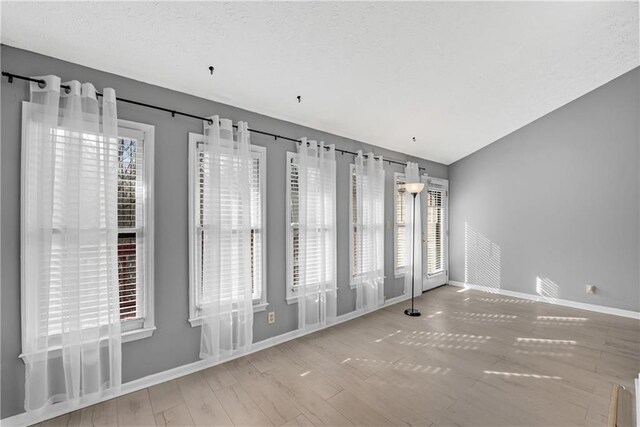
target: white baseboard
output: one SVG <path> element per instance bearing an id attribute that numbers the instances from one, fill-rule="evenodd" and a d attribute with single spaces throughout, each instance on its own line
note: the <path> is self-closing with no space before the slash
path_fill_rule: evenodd
<path id="1" fill-rule="evenodd" d="M 640 319 L 640 312 L 633 311 L 598 305 L 578 302 L 563 299 L 553 298 L 549 298 L 537 295 L 481 286 L 451 280 L 447 283 L 454 286 L 477 290 L 496 294 L 552 304 L 602 313 L 635 319 Z"/>
<path id="2" fill-rule="evenodd" d="M 306 331 L 300 330 L 294 330 L 254 343 L 249 351 L 218 361 L 201 360 L 137 379 L 123 384 L 119 391 L 111 391 L 102 396 L 99 400 L 78 404 L 61 403 L 48 407 L 43 411 L 36 413 L 23 413 L 0 420 L 1 426 L 18 426 L 31 425 L 108 400 L 140 390 L 218 365 L 277 345 L 339 324 L 348 321 L 377 310 L 377 309 L 365 311 L 353 311 L 339 316 L 325 327 Z M 410 296 L 403 295 L 386 300 L 380 309 L 411 298 Z"/>
<path id="3" fill-rule="evenodd" d="M 404 295 L 404 294 L 399 296 L 391 298 L 386 300 L 384 306 L 388 306 L 393 305 L 397 303 L 411 299 L 411 295 Z"/>

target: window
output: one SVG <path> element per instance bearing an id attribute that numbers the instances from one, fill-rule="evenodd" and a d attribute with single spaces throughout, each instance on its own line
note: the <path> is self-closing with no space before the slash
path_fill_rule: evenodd
<path id="1" fill-rule="evenodd" d="M 441 274 L 447 269 L 446 264 L 446 240 L 447 236 L 446 221 L 446 200 L 448 196 L 448 190 L 446 182 L 442 182 L 434 179 L 429 179 L 427 190 L 427 250 L 424 255 L 426 259 L 424 260 L 427 266 L 427 275 L 430 276 Z"/>
<path id="2" fill-rule="evenodd" d="M 298 154 L 287 152 L 287 174 L 288 178 L 287 195 L 287 216 L 288 220 L 287 235 L 287 251 L 288 283 L 286 295 L 288 303 L 297 302 L 297 290 L 300 285 L 300 238 L 299 203 Z M 317 233 L 322 237 L 324 231 L 324 237 L 315 242 L 311 240 L 308 244 L 305 268 L 306 276 L 307 286 L 319 283 L 321 277 L 333 277 L 333 272 L 335 268 L 335 258 L 326 259 L 319 254 L 335 253 L 335 223 L 333 227 L 329 226 Z M 335 200 L 330 199 L 336 195 L 330 191 L 310 191 L 308 197 L 325 197 L 324 206 L 328 209 L 335 209 Z M 313 170 L 310 174 L 309 189 L 320 184 L 313 182 Z M 325 247 L 322 251 L 322 241 L 324 241 Z M 324 264 L 325 274 L 321 273 Z"/>
<path id="3" fill-rule="evenodd" d="M 384 199 L 375 197 L 375 195 L 365 196 L 362 213 L 358 213 L 358 195 L 357 191 L 358 187 L 355 164 L 351 164 L 350 213 L 350 250 L 351 254 L 350 273 L 350 284 L 353 288 L 361 279 L 357 272 L 367 272 L 382 271 L 373 266 L 383 266 L 384 262 L 383 245 L 374 253 L 374 246 L 377 244 L 375 240 L 381 239 L 384 234 L 384 217 L 380 216 L 376 216 L 376 211 L 383 215 L 384 209 Z M 366 226 L 361 222 L 364 217 L 372 217 L 373 223 Z M 371 179 L 365 174 L 364 181 L 360 187 L 367 187 L 367 179 Z M 369 199 L 374 198 L 373 206 Z M 368 212 L 368 209 L 373 209 L 373 212 Z M 362 266 L 358 263 L 365 263 Z"/>
<path id="4" fill-rule="evenodd" d="M 209 167 L 208 153 L 205 146 L 203 136 L 199 134 L 189 133 L 189 195 L 190 219 L 189 223 L 190 231 L 190 321 L 193 327 L 201 324 L 199 311 L 202 304 L 207 301 L 209 291 L 203 287 L 204 233 L 204 212 L 205 176 Z M 264 255 L 266 251 L 266 231 L 264 226 L 266 209 L 265 198 L 266 152 L 264 147 L 251 145 L 251 149 L 253 161 L 251 171 L 251 244 L 250 248 L 251 258 L 252 293 L 254 312 L 265 310 L 267 305 L 266 284 L 266 265 L 264 261 Z"/>
<path id="5" fill-rule="evenodd" d="M 394 177 L 394 236 L 394 270 L 396 278 L 403 276 L 405 269 L 405 248 L 406 233 L 405 229 L 406 221 L 406 205 L 404 184 L 406 183 L 405 174 L 395 172 Z"/>
<path id="6" fill-rule="evenodd" d="M 358 185 L 356 173 L 356 168 L 354 164 L 350 165 L 351 175 L 350 208 L 350 242 L 351 262 L 350 266 L 351 272 L 351 285 L 353 286 L 357 280 L 357 272 L 360 271 L 360 264 L 362 257 L 359 256 L 362 250 L 362 240 L 359 235 L 359 231 L 363 225 L 359 221 L 360 216 L 357 209 L 357 198 L 358 194 L 357 191 Z M 367 271 L 366 267 L 363 271 Z M 365 259 L 369 259 L 366 256 Z"/>
<path id="7" fill-rule="evenodd" d="M 350 276 L 353 278 L 358 270 L 358 263 L 360 250 L 359 246 L 360 240 L 358 237 L 358 229 L 359 225 L 358 221 L 357 202 L 357 178 L 355 172 L 355 165 L 350 165 L 351 178 L 350 187 L 350 227 L 349 231 L 350 237 L 350 253 L 351 251 Z"/>
<path id="8" fill-rule="evenodd" d="M 154 330 L 153 295 L 153 170 L 154 126 L 118 120 L 118 155 L 117 196 L 118 244 L 117 249 L 121 329 L 124 342 L 151 336 Z M 41 312 L 48 312 L 49 321 L 39 333 L 43 336 L 57 336 L 62 331 L 62 307 L 59 303 L 62 290 L 59 271 L 63 256 L 56 248 L 56 225 L 61 219 L 54 214 L 53 221 L 54 232 L 52 237 L 50 297 L 47 305 L 40 308 Z M 59 144 L 76 137 L 63 128 L 58 128 L 53 131 Z M 31 125 L 29 111 L 32 107 L 26 102 L 23 106 L 23 121 L 26 131 Z M 99 140 L 95 134 L 85 133 L 80 137 L 89 145 Z M 83 327 L 93 327 L 96 319 L 89 316 L 84 319 Z M 87 262 L 92 262 L 96 257 L 88 250 L 85 258 Z M 25 255 L 22 256 L 23 269 L 27 268 Z M 58 307 L 54 306 L 58 300 Z"/>
<path id="9" fill-rule="evenodd" d="M 119 125 L 118 154 L 119 159 L 118 178 L 118 261 L 120 312 L 123 333 L 136 330 L 154 328 L 153 303 L 153 256 L 154 252 L 153 231 L 153 172 L 154 130 L 153 126 L 120 120 Z"/>

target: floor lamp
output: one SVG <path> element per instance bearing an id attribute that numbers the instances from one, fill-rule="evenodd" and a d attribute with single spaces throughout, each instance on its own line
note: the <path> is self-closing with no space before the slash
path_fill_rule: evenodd
<path id="1" fill-rule="evenodd" d="M 404 311 L 405 314 L 409 316 L 416 317 L 421 315 L 419 310 L 414 309 L 414 297 L 415 267 L 414 269 L 415 261 L 415 254 L 414 256 L 415 248 L 415 209 L 416 197 L 424 188 L 424 183 L 406 183 L 404 189 L 413 195 L 412 204 L 412 223 L 411 246 L 411 275 L 412 279 L 411 294 L 411 308 Z"/>

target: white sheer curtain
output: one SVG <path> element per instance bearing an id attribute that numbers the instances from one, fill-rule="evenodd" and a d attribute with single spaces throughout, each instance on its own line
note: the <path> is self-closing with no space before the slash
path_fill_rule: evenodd
<path id="1" fill-rule="evenodd" d="M 336 266 L 336 166 L 334 146 L 325 147 L 324 142 L 308 141 L 304 137 L 298 145 L 299 213 L 299 251 L 298 260 L 300 280 L 297 290 L 299 329 L 307 330 L 326 325 L 328 320 L 336 319 L 336 297 L 337 289 Z"/>
<path id="2" fill-rule="evenodd" d="M 356 236 L 358 249 L 354 255 L 358 258 L 356 262 L 356 310 L 367 310 L 376 308 L 384 304 L 384 186 L 385 176 L 382 156 L 375 157 L 373 153 L 369 153 L 364 157 L 362 151 L 358 151 L 355 161 L 356 201 L 354 222 L 357 228 Z"/>
<path id="3" fill-rule="evenodd" d="M 404 192 L 406 210 L 405 229 L 406 236 L 405 241 L 405 262 L 404 295 L 410 295 L 412 278 L 411 273 L 413 264 L 414 284 L 414 295 L 420 295 L 422 292 L 422 230 L 420 192 L 415 198 L 415 208 L 413 204 L 413 195 L 407 191 Z M 413 162 L 408 162 L 405 168 L 405 175 L 406 183 L 416 183 L 420 182 L 419 167 L 417 163 Z M 412 240 L 411 236 L 414 216 L 415 218 L 415 230 Z M 414 253 L 411 249 L 412 241 L 414 245 Z M 414 255 L 412 260 L 412 253 Z"/>
<path id="4" fill-rule="evenodd" d="M 252 343 L 253 315 L 251 253 L 251 191 L 250 178 L 252 162 L 247 122 L 238 122 L 235 134 L 231 121 L 214 116 L 204 123 L 204 141 L 209 163 L 208 173 L 205 173 L 205 185 L 203 211 L 204 234 L 203 238 L 204 246 L 202 264 L 202 291 L 200 312 L 202 321 L 200 358 L 216 360 L 249 350 Z"/>
<path id="5" fill-rule="evenodd" d="M 25 388 L 25 408 L 27 412 L 37 411 L 57 402 L 67 402 L 72 405 L 97 400 L 107 389 L 118 389 L 121 383 L 121 344 L 117 262 L 117 197 L 118 149 L 116 102 L 114 89 L 104 89 L 101 110 L 93 84 L 74 81 L 63 83 L 70 86 L 69 92 L 61 92 L 59 76 L 44 76 L 45 85 L 42 89 L 37 83 L 31 83 L 31 101 L 23 104 L 24 127 L 22 160 L 23 176 L 23 281 L 22 290 L 24 317 L 23 350 L 26 367 Z"/>

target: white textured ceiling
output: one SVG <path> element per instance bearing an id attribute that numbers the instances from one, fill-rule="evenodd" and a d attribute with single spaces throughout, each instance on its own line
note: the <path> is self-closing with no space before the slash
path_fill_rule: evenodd
<path id="1" fill-rule="evenodd" d="M 409 3 L 377 2 L 219 3 L 199 2 L 102 2 L 74 3 L 2 1 L 2 42 L 8 44 L 257 112 L 447 164 L 465 156 L 639 65 L 638 2 L 413 2 Z M 208 65 L 216 66 L 214 77 L 209 76 Z M 20 74 L 6 63 L 3 67 Z M 302 94 L 302 104 L 295 101 Z"/>

